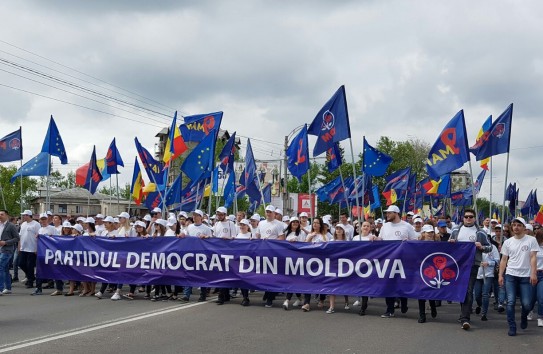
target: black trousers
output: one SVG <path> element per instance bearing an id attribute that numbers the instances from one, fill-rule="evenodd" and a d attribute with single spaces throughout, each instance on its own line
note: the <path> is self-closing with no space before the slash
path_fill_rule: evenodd
<path id="1" fill-rule="evenodd" d="M 34 283 L 36 279 L 35 277 L 36 257 L 36 253 L 30 252 L 21 251 L 19 254 L 19 267 L 25 272 L 28 283 Z"/>

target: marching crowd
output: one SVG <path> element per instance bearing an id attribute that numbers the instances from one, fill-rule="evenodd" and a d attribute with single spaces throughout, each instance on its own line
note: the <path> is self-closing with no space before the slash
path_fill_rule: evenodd
<path id="1" fill-rule="evenodd" d="M 465 299 L 461 304 L 459 321 L 464 330 L 469 330 L 472 312 L 479 315 L 482 321 L 487 321 L 491 295 L 494 299 L 494 310 L 500 313 L 506 311 L 510 336 L 516 335 L 515 305 L 518 296 L 521 304 L 520 328 L 525 329 L 529 320 L 537 318 L 538 327 L 543 327 L 543 229 L 532 220 L 528 223 L 521 217 L 514 218 L 510 224 L 500 225 L 496 219 L 485 219 L 482 226 L 477 225 L 474 210 L 465 209 L 462 223 L 455 225 L 449 216 L 424 218 L 409 212 L 403 221 L 399 207 L 392 205 L 385 211 L 385 220 L 368 217 L 363 222 L 351 221 L 345 212 L 335 222 L 330 215 L 309 219 L 306 212 L 289 218 L 279 209 L 269 205 L 265 208 L 265 217 L 255 214 L 248 217 L 242 210 L 235 215 L 228 215 L 226 207 L 218 207 L 214 215 L 209 216 L 200 210 L 194 210 L 190 216 L 183 211 L 177 215 L 171 213 L 163 220 L 161 210 L 156 208 L 142 218 L 133 218 L 125 211 L 114 217 L 99 214 L 93 217 L 62 218 L 49 212 L 40 214 L 37 222 L 29 209 L 21 213 L 21 220 L 11 218 L 6 210 L 0 210 L 0 295 L 12 294 L 12 281 L 19 281 L 19 268 L 27 276 L 22 281 L 27 289 L 34 289 L 31 295 L 42 295 L 44 288 L 54 288 L 51 296 L 92 296 L 102 299 L 109 291 L 112 300 L 133 299 L 140 293 L 146 299 L 157 301 L 177 300 L 188 302 L 192 293 L 191 287 L 150 284 L 130 284 L 126 293 L 122 292 L 123 285 L 102 283 L 98 289 L 95 282 L 82 282 L 63 279 L 53 280 L 35 278 L 37 235 L 68 237 L 82 236 L 115 238 L 120 237 L 187 237 L 235 239 L 265 239 L 281 241 L 318 243 L 344 241 L 396 241 L 419 240 L 435 242 L 472 242 L 477 249 Z M 198 301 L 205 301 L 210 292 L 218 293 L 217 304 L 222 305 L 240 292 L 243 298 L 240 305 L 249 306 L 249 289 L 201 289 Z M 312 294 L 287 294 L 281 306 L 286 310 L 300 307 L 303 312 L 311 311 Z M 393 318 L 398 307 L 402 313 L 408 312 L 408 300 L 404 298 L 385 298 L 386 310 L 380 317 Z M 337 305 L 335 295 L 318 294 L 314 297 L 318 308 L 323 308 L 327 297 L 329 304 L 326 314 L 333 314 Z M 347 293 L 344 297 L 344 309 L 360 306 L 359 315 L 366 315 L 368 297 L 359 297 L 351 304 Z M 419 299 L 419 323 L 426 322 L 426 300 Z M 278 294 L 264 291 L 263 300 L 266 307 L 271 307 Z M 430 317 L 435 318 L 441 301 L 429 300 Z"/>

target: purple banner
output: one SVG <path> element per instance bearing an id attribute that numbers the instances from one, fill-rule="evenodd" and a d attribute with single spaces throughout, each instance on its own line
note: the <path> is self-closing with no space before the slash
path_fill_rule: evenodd
<path id="1" fill-rule="evenodd" d="M 174 285 L 244 288 L 271 291 L 385 297 L 406 297 L 410 298 L 463 301 L 476 248 L 473 243 L 425 242 L 419 241 L 332 242 L 323 244 L 293 243 L 283 241 L 202 239 L 191 237 L 181 239 L 168 237 L 141 239 L 137 238 L 121 238 L 61 237 L 39 236 L 37 274 L 40 278 L 130 284 Z"/>

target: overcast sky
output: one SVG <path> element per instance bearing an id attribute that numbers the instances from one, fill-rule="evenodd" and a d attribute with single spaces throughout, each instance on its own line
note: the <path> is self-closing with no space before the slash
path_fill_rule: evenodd
<path id="1" fill-rule="evenodd" d="M 464 109 L 471 146 L 483 121 L 491 114 L 496 117 L 513 101 L 514 107 L 509 180 L 519 182 L 523 201 L 531 188 L 543 189 L 541 155 L 543 147 L 540 137 L 543 125 L 540 115 L 543 110 L 543 48 L 540 44 L 543 33 L 543 3 L 535 1 L 225 1 L 12 1 L 0 3 L 2 30 L 0 36 L 0 137 L 22 126 L 25 161 L 36 155 L 41 148 L 50 114 L 54 116 L 65 144 L 70 164 L 62 167 L 54 157 L 54 167 L 65 173 L 89 161 L 93 144 L 102 158 L 114 136 L 126 165 L 120 177 L 122 182 L 131 180 L 135 150 L 133 140 L 135 136 L 151 151 L 156 141 L 155 134 L 170 123 L 175 109 L 184 115 L 224 110 L 223 128 L 241 135 L 244 149 L 246 137 L 251 137 L 257 159 L 279 159 L 284 137 L 301 124 L 310 123 L 318 111 L 341 84 L 346 86 L 355 154 L 360 152 L 364 134 L 372 145 L 384 134 L 397 141 L 417 137 L 432 144 L 443 127 L 460 109 Z M 64 84 L 36 75 L 36 71 L 71 82 L 152 111 L 144 111 L 70 88 Z M 506 154 L 494 159 L 494 200 L 503 198 Z M 21 76 L 101 101 L 96 102 L 26 79 Z M 36 95 L 49 97 L 109 113 L 113 116 Z M 489 184 L 488 176 L 481 193 L 488 198 Z M 479 163 L 473 163 L 474 175 L 480 171 Z M 6 85 L 35 93 L 22 92 L 1 85 Z M 31 73 L 21 70 L 21 66 L 33 69 Z"/>

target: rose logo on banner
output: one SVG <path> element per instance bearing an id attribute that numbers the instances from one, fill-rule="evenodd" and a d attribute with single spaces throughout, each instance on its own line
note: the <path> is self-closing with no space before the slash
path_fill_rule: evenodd
<path id="1" fill-rule="evenodd" d="M 446 286 L 457 280 L 459 276 L 459 267 L 455 259 L 448 254 L 444 253 L 432 253 L 423 260 L 420 267 L 420 275 L 423 281 L 427 286 L 435 289 L 439 289 L 443 286 Z"/>

